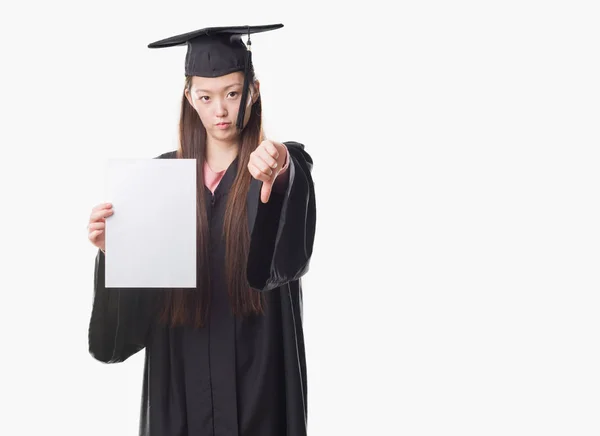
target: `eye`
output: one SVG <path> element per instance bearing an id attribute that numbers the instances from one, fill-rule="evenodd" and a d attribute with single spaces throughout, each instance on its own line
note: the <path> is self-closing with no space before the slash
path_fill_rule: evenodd
<path id="1" fill-rule="evenodd" d="M 200 100 L 204 102 L 206 102 L 210 99 L 209 98 L 208 96 L 200 96 L 199 99 Z"/>
<path id="2" fill-rule="evenodd" d="M 233 91 L 229 92 L 228 96 L 232 97 L 230 98 L 235 98 L 239 93 L 236 91 Z"/>

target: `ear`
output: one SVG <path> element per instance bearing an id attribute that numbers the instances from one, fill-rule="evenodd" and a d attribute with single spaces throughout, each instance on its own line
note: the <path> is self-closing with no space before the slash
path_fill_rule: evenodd
<path id="1" fill-rule="evenodd" d="M 195 109 L 189 90 L 189 89 L 186 88 L 184 92 L 185 94 L 185 96 L 189 104 Z"/>
<path id="2" fill-rule="evenodd" d="M 253 84 L 254 92 L 253 90 L 252 97 L 252 104 L 256 103 L 257 99 L 258 100 L 260 93 L 260 82 L 257 80 L 255 80 Z"/>

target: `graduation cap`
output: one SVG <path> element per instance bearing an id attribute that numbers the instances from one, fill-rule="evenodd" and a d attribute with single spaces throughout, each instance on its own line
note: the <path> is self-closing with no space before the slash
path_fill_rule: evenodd
<path id="1" fill-rule="evenodd" d="M 236 125 L 238 129 L 242 130 L 250 79 L 250 72 L 252 63 L 250 35 L 281 28 L 284 24 L 272 24 L 271 25 L 247 26 L 210 27 L 166 38 L 149 44 L 147 48 L 163 48 L 187 44 L 187 53 L 185 59 L 185 74 L 190 76 L 211 77 L 218 77 L 238 71 L 244 71 L 244 82 L 241 101 Z M 242 40 L 243 35 L 247 35 L 247 46 Z"/>

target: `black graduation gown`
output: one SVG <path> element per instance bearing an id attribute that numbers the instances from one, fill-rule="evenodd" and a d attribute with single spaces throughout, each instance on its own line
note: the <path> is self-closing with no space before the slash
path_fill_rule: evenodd
<path id="1" fill-rule="evenodd" d="M 237 158 L 229 167 L 213 195 L 207 188 L 207 209 L 210 216 L 212 297 L 209 322 L 202 330 L 185 327 L 173 328 L 159 326 L 156 320 L 160 289 L 122 289 L 105 287 L 105 256 L 99 249 L 95 264 L 93 304 L 89 327 L 89 351 L 95 359 L 108 363 L 122 362 L 144 348 L 145 357 L 140 425 L 140 436 L 304 436 L 307 431 L 307 384 L 302 322 L 302 295 L 301 278 L 308 270 L 315 235 L 316 213 L 314 187 L 311 175 L 313 160 L 300 143 L 286 142 L 290 154 L 289 181 L 285 194 L 272 193 L 269 202 L 264 205 L 260 200 L 261 182 L 253 179 L 248 194 L 248 221 L 251 237 L 248 265 L 248 282 L 266 294 L 266 311 L 264 315 L 236 319 L 230 313 L 223 273 L 224 248 L 220 238 L 227 196 L 237 169 Z M 157 158 L 175 158 L 175 152 L 168 152 Z"/>

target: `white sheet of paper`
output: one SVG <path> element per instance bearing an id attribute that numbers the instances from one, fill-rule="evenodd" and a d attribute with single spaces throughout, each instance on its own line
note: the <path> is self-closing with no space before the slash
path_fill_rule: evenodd
<path id="1" fill-rule="evenodd" d="M 105 286 L 123 288 L 196 288 L 196 159 L 148 159 L 108 159 L 105 178 L 106 202 L 112 203 L 114 212 L 106 221 Z"/>

